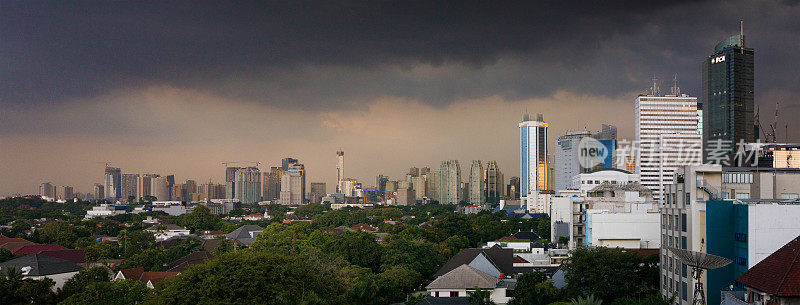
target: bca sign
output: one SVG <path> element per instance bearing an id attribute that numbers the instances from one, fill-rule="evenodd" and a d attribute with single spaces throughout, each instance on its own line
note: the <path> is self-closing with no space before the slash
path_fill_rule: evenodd
<path id="1" fill-rule="evenodd" d="M 584 168 L 592 168 L 598 165 L 604 164 L 605 160 L 610 156 L 611 152 L 608 147 L 596 139 L 589 137 L 584 137 L 579 144 L 579 164 Z"/>

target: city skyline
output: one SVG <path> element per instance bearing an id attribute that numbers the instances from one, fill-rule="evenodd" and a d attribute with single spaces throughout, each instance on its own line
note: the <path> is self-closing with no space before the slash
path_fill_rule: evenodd
<path id="1" fill-rule="evenodd" d="M 274 47 L 274 52 L 257 52 L 239 35 L 226 40 L 213 35 L 248 28 L 243 22 L 222 27 L 230 16 L 211 14 L 207 24 L 192 18 L 182 19 L 176 8 L 166 8 L 161 25 L 172 26 L 180 40 L 173 42 L 163 34 L 142 38 L 155 29 L 141 28 L 140 24 L 122 24 L 101 18 L 89 19 L 88 26 L 113 25 L 87 36 L 81 24 L 64 27 L 73 18 L 84 18 L 76 7 L 43 8 L 31 16 L 29 4 L 3 3 L 1 39 L 9 42 L 0 52 L 11 57 L 0 95 L 0 144 L 0 164 L 0 195 L 35 194 L 41 182 L 73 186 L 76 192 L 90 192 L 93 183 L 102 183 L 103 162 L 109 161 L 125 173 L 176 175 L 176 180 L 225 181 L 222 163 L 233 159 L 262 161 L 262 173 L 288 155 L 302 160 L 308 169 L 308 182 L 326 182 L 330 193 L 336 174 L 334 151 L 341 149 L 348 152 L 347 176 L 365 182 L 382 173 L 398 181 L 409 166 L 436 168 L 442 160 L 496 160 L 508 178 L 518 172 L 517 125 L 523 112 L 543 113 L 551 127 L 547 145 L 554 145 L 555 137 L 586 126 L 594 132 L 604 123 L 618 125 L 621 139 L 633 139 L 633 98 L 646 90 L 654 73 L 667 85 L 676 72 L 684 93 L 701 96 L 700 65 L 717 42 L 739 32 L 739 19 L 743 20 L 748 47 L 756 48 L 755 103 L 763 114 L 773 114 L 775 102 L 781 102 L 781 120 L 799 114 L 797 82 L 798 46 L 781 42 L 798 41 L 800 7 L 795 3 L 708 2 L 696 4 L 624 5 L 595 8 L 553 7 L 548 12 L 554 16 L 598 14 L 604 17 L 559 26 L 547 17 L 535 22 L 526 14 L 509 14 L 508 22 L 493 30 L 504 35 L 488 41 L 480 26 L 497 19 L 490 13 L 478 11 L 446 11 L 447 16 L 477 19 L 474 27 L 437 27 L 436 7 L 416 7 L 417 16 L 391 16 L 385 7 L 357 7 L 352 10 L 389 18 L 388 25 L 409 21 L 438 29 L 451 40 L 437 41 L 423 33 L 412 45 L 404 46 L 401 34 L 379 27 L 373 32 L 347 32 L 348 16 L 320 18 L 331 30 L 312 42 L 339 55 L 317 52 L 277 60 L 309 46 Z M 214 42 L 228 42 L 249 52 L 277 54 L 276 58 L 222 53 L 216 44 L 203 43 L 199 36 Z M 105 12 L 112 17 L 147 15 L 153 7 L 134 10 L 121 3 Z M 83 47 L 110 35 L 120 38 L 92 51 Z M 182 54 L 194 43 L 199 44 L 198 55 Z M 358 41 L 345 49 L 341 39 L 350 36 Z M 308 26 L 294 24 L 297 33 L 309 35 Z M 57 52 L 50 41 L 76 40 L 65 42 Z M 377 38 L 393 48 L 386 49 L 369 40 Z M 627 14 L 647 12 L 648 19 L 636 18 Z M 177 59 L 164 59 L 175 50 L 181 51 Z M 539 34 L 550 25 L 556 35 Z M 790 124 L 789 142 L 798 136 Z M 120 57 L 115 51 L 127 47 L 131 50 Z M 269 12 L 294 11 L 277 6 Z"/>

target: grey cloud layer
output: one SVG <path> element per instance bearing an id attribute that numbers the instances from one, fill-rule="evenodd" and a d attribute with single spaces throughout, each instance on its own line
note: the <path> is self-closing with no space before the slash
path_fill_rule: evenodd
<path id="1" fill-rule="evenodd" d="M 116 89 L 165 85 L 196 90 L 211 90 L 215 94 L 290 108 L 312 110 L 360 105 L 356 101 L 387 95 L 418 99 L 434 105 L 445 105 L 463 98 L 483 97 L 498 94 L 512 99 L 545 96 L 563 89 L 611 96 L 642 87 L 651 72 L 667 77 L 678 72 L 686 88 L 699 91 L 697 65 L 718 40 L 735 31 L 739 17 L 747 20 L 748 33 L 761 52 L 784 56 L 781 48 L 770 48 L 786 41 L 798 41 L 798 8 L 789 2 L 689 2 L 609 1 L 588 4 L 584 1 L 528 2 L 447 2 L 429 1 L 407 2 L 372 1 L 340 3 L 326 2 L 294 2 L 250 3 L 217 1 L 170 4 L 119 2 L 107 3 L 57 4 L 6 1 L 0 4 L 0 63 L 3 67 L 0 97 L 3 103 L 55 104 L 105 94 Z M 406 73 L 418 65 L 455 68 L 421 74 Z M 496 65 L 504 58 L 515 60 L 521 65 L 513 67 Z M 768 60 L 759 66 L 759 72 L 781 64 Z M 766 89 L 787 84 L 777 80 L 762 85 Z M 798 52 L 784 52 L 796 62 L 800 59 Z"/>

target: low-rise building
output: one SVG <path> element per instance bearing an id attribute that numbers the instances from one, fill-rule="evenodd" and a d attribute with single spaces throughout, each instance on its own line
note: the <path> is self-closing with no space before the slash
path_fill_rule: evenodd
<path id="1" fill-rule="evenodd" d="M 40 280 L 46 278 L 53 280 L 55 284 L 52 288 L 54 291 L 63 287 L 66 281 L 73 277 L 83 268 L 70 261 L 41 254 L 30 254 L 0 263 L 0 272 L 5 273 L 8 269 L 13 268 L 22 274 L 24 279 Z"/>
<path id="2" fill-rule="evenodd" d="M 179 226 L 174 224 L 156 224 L 144 230 L 154 234 L 156 241 L 161 241 L 180 236 L 186 236 L 190 235 L 190 230 Z"/>

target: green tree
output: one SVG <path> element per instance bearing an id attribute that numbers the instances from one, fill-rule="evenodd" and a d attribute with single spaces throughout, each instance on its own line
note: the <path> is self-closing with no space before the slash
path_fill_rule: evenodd
<path id="1" fill-rule="evenodd" d="M 233 251 L 234 247 L 232 242 L 228 239 L 222 239 L 214 249 L 212 254 L 215 256 L 219 256 L 226 253 Z"/>
<path id="2" fill-rule="evenodd" d="M 276 252 L 272 253 L 249 249 L 229 253 L 190 268 L 177 277 L 164 281 L 162 290 L 153 301 L 159 304 L 213 304 L 217 303 L 234 304 L 249 304 L 255 301 L 269 304 L 343 304 L 345 288 L 337 271 L 343 266 L 336 265 L 333 260 L 305 252 L 293 254 L 287 254 Z"/>
<path id="3" fill-rule="evenodd" d="M 55 282 L 47 277 L 41 280 L 25 279 L 23 274 L 19 271 L 12 267 L 4 270 L 0 270 L 0 304 L 53 304 L 57 302 L 56 297 L 51 289 Z"/>
<path id="4" fill-rule="evenodd" d="M 310 217 L 322 214 L 326 211 L 330 210 L 328 206 L 321 204 L 308 204 L 310 205 L 300 206 L 294 210 L 294 214 L 300 217 Z"/>
<path id="5" fill-rule="evenodd" d="M 517 278 L 517 284 L 515 288 L 515 296 L 509 304 L 513 305 L 536 304 L 548 304 L 559 300 L 563 297 L 561 291 L 553 286 L 553 282 L 547 279 L 547 277 L 544 273 L 538 272 L 532 272 L 530 273 L 524 273 Z"/>
<path id="6" fill-rule="evenodd" d="M 79 271 L 76 275 L 66 281 L 62 288 L 59 291 L 59 297 L 65 298 L 77 293 L 83 292 L 89 284 L 97 282 L 108 282 L 111 277 L 109 268 L 99 266 Z"/>
<path id="7" fill-rule="evenodd" d="M 127 258 L 139 253 L 144 250 L 155 246 L 155 238 L 152 233 L 146 231 L 136 230 L 131 231 L 127 230 L 123 230 L 118 237 L 120 246 L 121 246 L 123 256 Z"/>
<path id="8" fill-rule="evenodd" d="M 423 283 L 423 279 L 419 272 L 415 271 L 403 266 L 395 266 L 385 271 L 378 275 L 377 280 L 378 295 L 382 298 L 385 304 L 400 302 L 404 300 L 407 293 L 409 293 L 413 291 Z"/>
<path id="9" fill-rule="evenodd" d="M 384 254 L 382 258 L 382 269 L 387 270 L 394 266 L 405 266 L 420 273 L 425 278 L 429 278 L 438 270 L 440 262 L 440 258 L 434 244 L 424 239 L 409 239 L 400 238 L 393 239 L 386 244 Z"/>
<path id="10" fill-rule="evenodd" d="M 602 299 L 596 298 L 595 297 L 595 296 L 591 294 L 586 297 L 580 296 L 576 298 L 571 300 L 571 305 L 602 305 Z"/>
<path id="11" fill-rule="evenodd" d="M 91 241 L 88 245 L 81 247 L 86 253 L 86 260 L 89 262 L 94 262 L 98 261 L 102 259 L 108 259 L 119 258 L 122 253 L 122 249 L 118 243 L 114 242 L 101 242 Z"/>
<path id="12" fill-rule="evenodd" d="M 121 265 L 121 268 L 126 269 L 126 268 L 143 267 L 145 271 L 160 271 L 166 263 L 170 262 L 164 250 L 159 247 L 154 247 L 152 248 L 146 249 L 125 259 Z"/>
<path id="13" fill-rule="evenodd" d="M 191 212 L 183 215 L 178 219 L 178 224 L 189 229 L 193 233 L 195 233 L 204 230 L 216 230 L 220 228 L 219 216 L 211 214 L 210 210 L 206 207 L 198 204 Z"/>
<path id="14" fill-rule="evenodd" d="M 39 237 L 43 242 L 50 243 L 55 243 L 64 246 L 71 247 L 79 236 L 78 229 L 67 222 L 58 220 L 44 224 L 41 229 L 37 230 Z"/>
<path id="15" fill-rule="evenodd" d="M 633 252 L 625 252 L 620 249 L 599 248 L 573 250 L 570 260 L 563 264 L 566 272 L 567 288 L 573 295 L 579 295 L 592 294 L 600 299 L 609 300 L 625 297 L 639 297 L 656 292 L 658 288 L 657 264 L 648 264 Z"/>
<path id="16" fill-rule="evenodd" d="M 10 250 L 4 248 L 0 248 L 0 263 L 10 260 L 14 258 L 14 256 Z"/>
<path id="17" fill-rule="evenodd" d="M 153 293 L 145 284 L 134 280 L 118 280 L 109 282 L 97 282 L 91 283 L 81 292 L 73 295 L 69 297 L 60 304 L 71 305 L 83 305 L 98 304 L 117 305 L 140 304 L 146 301 Z"/>
<path id="18" fill-rule="evenodd" d="M 375 272 L 379 271 L 381 263 L 381 257 L 384 249 L 375 241 L 375 235 L 368 233 L 359 231 L 357 232 L 348 232 L 341 235 L 325 234 L 324 243 L 320 246 L 323 251 L 342 258 L 348 261 L 352 264 L 372 269 Z"/>
<path id="19" fill-rule="evenodd" d="M 494 305 L 495 303 L 490 300 L 491 290 L 484 290 L 478 287 L 474 287 L 474 291 L 468 291 L 468 303 L 471 305 Z"/>

